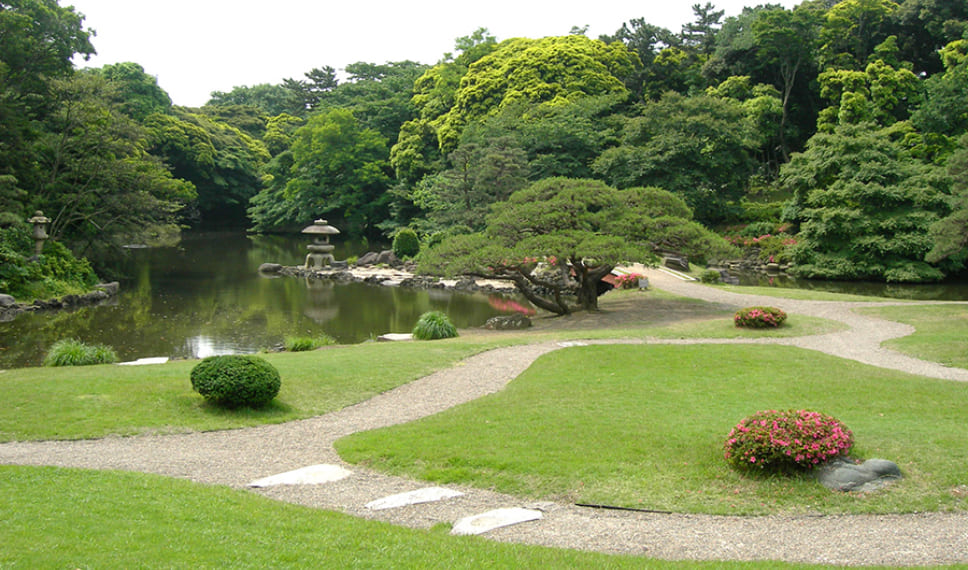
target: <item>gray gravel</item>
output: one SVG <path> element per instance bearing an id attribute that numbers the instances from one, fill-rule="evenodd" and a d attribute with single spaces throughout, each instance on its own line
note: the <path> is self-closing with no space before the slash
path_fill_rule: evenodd
<path id="1" fill-rule="evenodd" d="M 726 560 L 776 560 L 844 565 L 932 565 L 968 562 L 968 512 L 873 516 L 794 516 L 730 517 L 703 515 L 655 514 L 588 509 L 561 503 L 537 503 L 484 490 L 452 486 L 466 495 L 441 502 L 370 512 L 362 505 L 384 496 L 425 487 L 426 483 L 382 474 L 343 463 L 332 448 L 334 440 L 354 432 L 411 421 L 500 390 L 541 355 L 563 347 L 559 344 L 548 343 L 498 349 L 472 357 L 447 370 L 439 372 L 354 406 L 324 416 L 282 424 L 228 431 L 74 441 L 0 443 L 0 463 L 140 471 L 241 488 L 258 478 L 321 463 L 341 464 L 355 473 L 347 479 L 323 485 L 283 486 L 252 490 L 276 499 L 422 529 L 500 507 L 530 507 L 544 511 L 544 519 L 489 532 L 486 536 L 495 540 L 615 553 L 639 554 L 666 559 Z M 803 338 L 744 341 L 726 340 L 683 341 L 649 340 L 643 342 L 768 343 L 798 346 L 893 369 L 957 381 L 968 381 L 968 371 L 910 358 L 879 347 L 882 341 L 912 333 L 911 327 L 850 313 L 856 307 L 886 304 L 793 301 L 736 294 L 671 279 L 663 273 L 649 271 L 650 281 L 659 288 L 732 307 L 766 303 L 788 311 L 841 321 L 852 327 L 849 331 Z"/>

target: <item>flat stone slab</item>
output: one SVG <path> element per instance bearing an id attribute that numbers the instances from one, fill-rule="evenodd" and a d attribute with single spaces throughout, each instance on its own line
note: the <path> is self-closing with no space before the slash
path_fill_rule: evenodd
<path id="1" fill-rule="evenodd" d="M 117 363 L 120 365 L 127 365 L 131 366 L 138 365 L 146 365 L 163 364 L 169 361 L 169 357 L 150 357 L 146 358 L 142 358 L 132 361 Z"/>
<path id="2" fill-rule="evenodd" d="M 364 506 L 368 509 L 375 510 L 383 510 L 424 503 L 435 502 L 464 495 L 464 493 L 457 491 L 439 487 L 430 487 L 393 495 L 369 502 Z"/>
<path id="3" fill-rule="evenodd" d="M 479 535 L 495 529 L 541 519 L 543 515 L 540 511 L 521 508 L 504 508 L 490 511 L 461 519 L 455 523 L 450 534 L 455 535 Z"/>
<path id="4" fill-rule="evenodd" d="M 257 488 L 284 485 L 310 485 L 334 482 L 350 476 L 352 472 L 337 465 L 325 464 L 306 467 L 260 479 L 252 482 L 248 486 Z"/>
<path id="5" fill-rule="evenodd" d="M 390 333 L 381 335 L 376 339 L 379 341 L 409 341 L 413 340 L 413 335 L 409 333 Z"/>

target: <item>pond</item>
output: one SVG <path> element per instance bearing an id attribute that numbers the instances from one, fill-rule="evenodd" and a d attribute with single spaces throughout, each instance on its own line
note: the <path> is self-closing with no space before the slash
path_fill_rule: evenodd
<path id="1" fill-rule="evenodd" d="M 255 352 L 280 346 L 286 336 L 330 335 L 342 343 L 358 343 L 388 332 L 409 332 L 421 313 L 432 310 L 445 311 L 459 328 L 480 326 L 490 317 L 500 314 L 487 295 L 435 290 L 421 290 L 356 283 L 338 285 L 328 280 L 309 280 L 291 277 L 267 278 L 257 272 L 264 261 L 299 266 L 305 259 L 306 236 L 249 236 L 239 233 L 186 233 L 177 247 L 128 249 L 117 264 L 124 276 L 119 295 L 107 305 L 70 310 L 28 313 L 0 325 L 0 368 L 40 365 L 49 347 L 60 338 L 76 338 L 90 344 L 105 344 L 114 348 L 123 361 L 146 357 L 197 358 L 215 354 Z M 365 245 L 335 239 L 337 260 L 367 251 Z"/>
<path id="2" fill-rule="evenodd" d="M 785 275 L 775 275 L 754 271 L 744 272 L 730 271 L 731 275 L 738 278 L 740 285 L 751 286 L 804 289 L 835 293 L 914 300 L 968 300 L 968 282 L 962 279 L 930 284 L 903 284 L 876 282 L 842 281 L 823 281 L 800 279 Z"/>

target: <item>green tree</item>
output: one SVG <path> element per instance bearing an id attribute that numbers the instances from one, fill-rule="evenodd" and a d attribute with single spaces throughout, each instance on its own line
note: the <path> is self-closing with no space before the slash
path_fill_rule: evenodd
<path id="1" fill-rule="evenodd" d="M 894 282 L 917 282 L 938 280 L 944 276 L 943 270 L 922 261 L 933 246 L 928 228 L 947 212 L 946 196 L 948 181 L 940 170 L 917 160 L 890 138 L 890 133 L 868 124 L 842 124 L 829 133 L 821 132 L 812 137 L 803 153 L 795 154 L 790 163 L 781 170 L 781 183 L 794 196 L 785 212 L 785 217 L 800 224 L 799 243 L 794 252 L 796 274 L 810 278 L 859 280 L 866 279 Z"/>
<path id="2" fill-rule="evenodd" d="M 668 92 L 660 101 L 645 106 L 641 115 L 628 120 L 622 145 L 606 150 L 594 163 L 593 170 L 608 183 L 620 188 L 653 185 L 666 189 L 682 197 L 703 224 L 724 220 L 731 203 L 738 202 L 745 192 L 747 182 L 755 167 L 754 153 L 759 146 L 749 115 L 738 101 L 705 95 L 688 97 Z"/>
<path id="3" fill-rule="evenodd" d="M 166 113 L 170 111 L 172 105 L 170 97 L 157 83 L 157 79 L 147 74 L 141 65 L 131 62 L 127 62 L 104 66 L 91 72 L 100 74 L 108 80 L 116 84 L 114 91 L 118 100 L 115 101 L 126 114 L 139 122 L 143 122 L 147 116 L 153 113 Z"/>
<path id="4" fill-rule="evenodd" d="M 695 20 L 684 25 L 682 29 L 683 44 L 706 58 L 710 56 L 714 49 L 716 36 L 722 24 L 723 10 L 716 10 L 712 3 L 707 2 L 703 5 L 697 4 L 691 5 Z"/>
<path id="5" fill-rule="evenodd" d="M 949 202 L 951 210 L 949 214 L 930 227 L 930 235 L 933 246 L 924 259 L 930 263 L 947 262 L 957 269 L 963 268 L 968 258 L 968 134 L 961 137 L 958 150 L 949 159 L 947 170 L 952 184 Z"/>
<path id="6" fill-rule="evenodd" d="M 874 54 L 874 48 L 894 32 L 895 24 L 894 16 L 900 5 L 890 0 L 842 0 L 828 10 L 820 34 L 821 47 L 820 56 L 822 67 L 858 70 L 862 69 L 868 64 L 868 57 Z"/>
<path id="7" fill-rule="evenodd" d="M 303 116 L 316 108 L 323 96 L 336 88 L 339 82 L 336 76 L 336 70 L 330 66 L 325 66 L 321 68 L 315 68 L 303 74 L 305 79 L 297 79 L 287 78 L 283 80 L 282 86 L 290 92 L 290 97 L 293 104 L 292 113 L 298 116 Z"/>
<path id="8" fill-rule="evenodd" d="M 263 84 L 259 84 L 251 86 L 236 86 L 231 91 L 225 92 L 216 91 L 211 93 L 206 106 L 226 106 L 241 105 L 259 107 L 266 115 L 275 116 L 285 113 L 295 114 L 302 111 L 301 102 L 297 100 L 292 91 L 281 85 Z"/>
<path id="9" fill-rule="evenodd" d="M 422 255 L 419 268 L 422 272 L 449 275 L 469 275 L 510 280 L 536 306 L 557 314 L 567 314 L 575 310 L 595 310 L 601 279 L 620 263 L 634 261 L 649 263 L 657 259 L 655 251 L 675 247 L 683 253 L 712 255 L 731 252 L 728 244 L 689 219 L 689 210 L 682 201 L 667 192 L 652 188 L 617 190 L 598 181 L 585 179 L 548 178 L 516 192 L 506 201 L 495 205 L 483 233 L 452 237 Z"/>
<path id="10" fill-rule="evenodd" d="M 489 140 L 484 146 L 473 143 L 462 144 L 447 157 L 452 167 L 438 174 L 425 177 L 417 186 L 413 193 L 412 200 L 417 206 L 427 211 L 431 221 L 441 229 L 454 225 L 465 225 L 479 231 L 491 204 L 505 200 L 514 192 L 527 185 L 527 157 L 523 150 L 516 146 L 512 139 L 506 137 Z"/>
<path id="11" fill-rule="evenodd" d="M 250 215 L 258 227 L 268 229 L 264 213 L 285 211 L 292 215 L 286 222 L 295 223 L 325 215 L 338 217 L 349 231 L 373 234 L 378 224 L 387 218 L 389 177 L 388 152 L 386 141 L 377 131 L 362 128 L 349 110 L 336 109 L 312 115 L 294 134 L 288 172 L 278 169 L 271 184 L 253 204 Z M 266 209 L 268 197 L 276 198 L 281 195 L 287 204 Z M 285 152 L 277 157 L 277 168 L 289 161 L 290 157 Z M 284 221 L 276 217 L 275 224 Z"/>
<path id="12" fill-rule="evenodd" d="M 44 176 L 31 197 L 30 208 L 43 209 L 52 220 L 48 232 L 55 239 L 63 238 L 83 247 L 92 243 L 119 245 L 149 238 L 154 232 L 177 221 L 177 213 L 196 196 L 191 183 L 173 178 L 163 164 L 146 152 L 147 143 L 145 130 L 127 116 L 115 102 L 119 99 L 112 89 L 115 85 L 96 74 L 82 73 L 71 79 L 51 82 L 52 93 L 58 105 L 46 120 L 46 131 L 34 145 L 33 154 Z"/>
<path id="13" fill-rule="evenodd" d="M 669 47 L 682 47 L 682 40 L 680 36 L 665 28 L 648 23 L 642 18 L 637 18 L 624 23 L 621 28 L 612 35 L 603 35 L 598 38 L 607 44 L 622 42 L 627 48 L 638 56 L 642 67 L 634 71 L 625 82 L 637 100 L 645 96 L 645 89 L 648 78 L 653 76 L 652 67 L 658 54 Z"/>
<path id="14" fill-rule="evenodd" d="M 945 69 L 944 73 L 934 75 L 924 81 L 924 96 L 921 105 L 911 116 L 911 121 L 921 138 L 917 144 L 919 155 L 932 160 L 943 161 L 954 148 L 958 137 L 968 130 L 968 40 L 959 40 L 950 43 L 941 50 L 940 54 Z"/>
<path id="15" fill-rule="evenodd" d="M 175 176 L 193 183 L 198 191 L 197 209 L 202 218 L 208 221 L 239 223 L 244 221 L 249 199 L 261 190 L 262 184 L 262 168 L 270 157 L 263 144 L 236 128 L 217 120 L 198 110 L 176 107 L 171 115 L 154 114 L 145 121 L 150 131 L 151 152 L 165 159 Z"/>

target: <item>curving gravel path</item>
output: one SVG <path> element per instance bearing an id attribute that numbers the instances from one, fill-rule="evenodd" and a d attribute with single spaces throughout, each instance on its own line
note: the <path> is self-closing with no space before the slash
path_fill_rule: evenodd
<path id="1" fill-rule="evenodd" d="M 389 495 L 427 486 L 423 483 L 344 464 L 333 450 L 333 441 L 354 432 L 407 422 L 498 391 L 543 354 L 574 343 L 547 343 L 498 349 L 472 357 L 454 366 L 332 414 L 290 423 L 228 431 L 74 441 L 0 443 L 0 463 L 140 471 L 241 488 L 262 477 L 317 464 L 339 464 L 354 472 L 351 477 L 329 484 L 268 487 L 257 491 L 275 499 L 421 528 L 497 508 L 528 507 L 544 511 L 543 520 L 494 530 L 484 536 L 497 540 L 615 553 L 640 554 L 663 559 L 743 560 L 773 560 L 844 565 L 932 565 L 968 562 L 968 512 L 873 516 L 792 516 L 732 517 L 591 510 L 561 503 L 536 503 L 483 490 L 460 487 L 462 498 L 380 511 L 365 509 L 365 503 Z M 852 308 L 890 304 L 798 301 L 737 294 L 680 281 L 658 271 L 648 271 L 651 282 L 660 289 L 734 307 L 766 303 L 792 313 L 806 314 L 844 322 L 851 330 L 812 337 L 779 339 L 659 341 L 604 341 L 609 342 L 771 343 L 798 346 L 880 366 L 948 380 L 968 381 L 968 370 L 950 368 L 905 356 L 879 347 L 882 341 L 913 333 L 912 327 L 850 313 Z M 824 549 L 811 547 L 817 537 L 823 537 Z"/>

